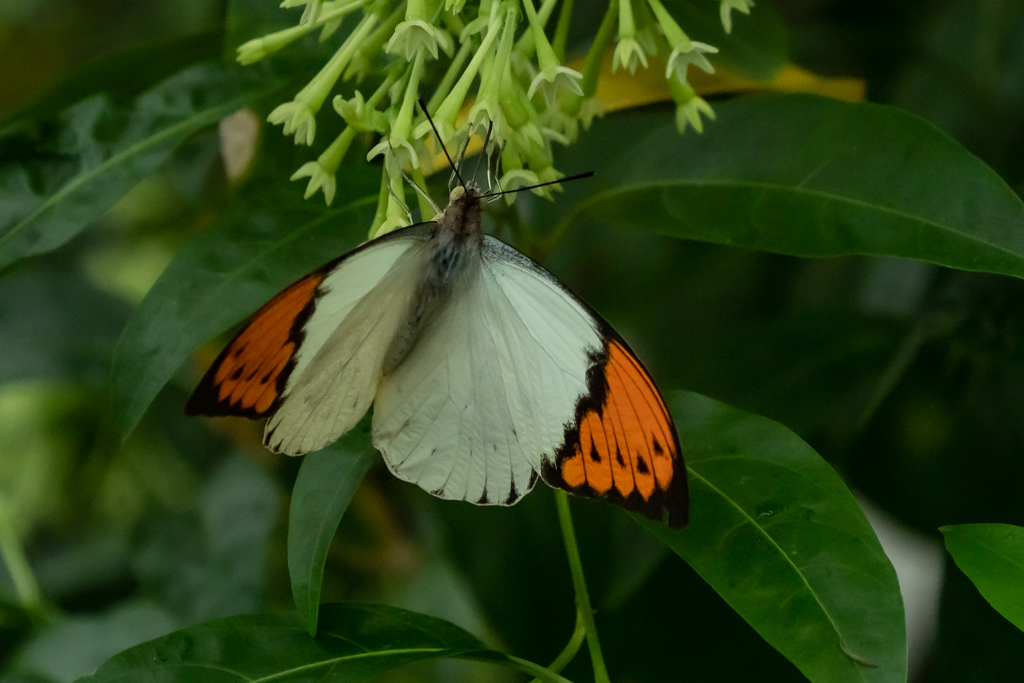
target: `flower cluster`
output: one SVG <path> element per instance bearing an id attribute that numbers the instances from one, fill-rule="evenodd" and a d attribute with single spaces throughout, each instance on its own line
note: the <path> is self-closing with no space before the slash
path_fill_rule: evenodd
<path id="1" fill-rule="evenodd" d="M 610 0 L 602 22 L 579 71 L 565 64 L 565 53 L 574 0 L 283 0 L 283 8 L 303 7 L 297 26 L 247 42 L 238 49 L 238 61 L 250 64 L 319 29 L 321 42 L 343 34 L 336 51 L 319 72 L 292 100 L 273 109 L 268 118 L 299 144 L 314 145 L 318 117 L 328 97 L 348 81 L 371 84 L 372 95 L 350 87 L 348 98 L 335 93 L 331 105 L 346 127 L 316 160 L 303 165 L 291 179 L 308 178 L 306 198 L 321 190 L 328 205 L 337 193 L 335 175 L 358 132 L 381 136 L 367 157 L 386 156 L 379 206 L 371 235 L 382 234 L 407 222 L 402 176 L 424 177 L 421 165 L 438 152 L 431 123 L 417 104 L 421 93 L 432 93 L 426 108 L 444 147 L 458 151 L 473 135 L 491 131 L 487 153 L 500 158 L 499 186 L 505 190 L 557 180 L 563 175 L 553 167 L 552 143 L 570 144 L 602 109 L 595 95 L 603 55 L 613 50 L 613 70 L 647 67 L 649 56 L 665 64 L 665 75 L 677 104 L 677 122 L 681 132 L 689 125 L 700 133 L 703 117 L 714 118 L 713 110 L 686 81 L 691 64 L 711 74 L 714 70 L 706 55 L 717 53 L 716 47 L 691 40 L 659 0 Z M 752 0 L 720 0 L 722 24 L 730 30 L 732 9 L 748 14 Z M 535 190 L 546 195 L 553 185 Z M 558 5 L 558 20 L 550 22 Z"/>

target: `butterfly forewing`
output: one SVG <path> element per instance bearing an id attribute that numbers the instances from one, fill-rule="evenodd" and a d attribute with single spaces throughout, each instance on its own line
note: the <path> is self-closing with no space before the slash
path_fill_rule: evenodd
<path id="1" fill-rule="evenodd" d="M 280 398 L 294 365 L 294 356 L 303 338 L 302 328 L 312 312 L 318 288 L 326 275 L 326 271 L 318 270 L 295 283 L 283 291 L 258 310 L 223 351 L 196 388 L 185 407 L 188 415 L 234 415 L 256 418 L 271 414 L 280 404 Z"/>
<path id="2" fill-rule="evenodd" d="M 334 332 L 341 327 L 353 308 L 388 275 L 395 263 L 406 252 L 425 243 L 429 230 L 420 225 L 392 233 L 386 237 L 367 244 L 322 267 L 292 284 L 259 309 L 228 344 L 207 372 L 186 404 L 186 413 L 190 415 L 234 415 L 256 418 L 277 414 L 285 399 L 306 374 L 306 368 Z"/>

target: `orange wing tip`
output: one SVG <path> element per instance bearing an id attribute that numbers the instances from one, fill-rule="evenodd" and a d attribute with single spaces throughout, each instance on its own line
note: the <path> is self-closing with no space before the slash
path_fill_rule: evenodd
<path id="1" fill-rule="evenodd" d="M 559 488 L 579 497 L 603 500 L 653 520 L 662 522 L 674 529 L 681 529 L 687 525 L 689 518 L 689 500 L 685 469 L 681 473 L 679 480 L 672 482 L 667 489 L 656 490 L 646 500 L 636 490 L 625 497 L 614 488 L 602 494 L 586 484 L 579 486 L 571 486 L 562 477 L 558 466 L 545 462 L 542 467 L 542 477 L 549 486 Z"/>
<path id="2" fill-rule="evenodd" d="M 562 446 L 557 450 L 554 462 L 544 462 L 542 476 L 548 484 L 579 496 L 603 499 L 655 520 L 665 521 L 673 528 L 682 528 L 688 521 L 689 498 L 686 471 L 673 421 L 661 396 L 646 370 L 621 338 L 609 329 L 604 350 L 593 355 L 587 377 L 587 392 L 577 402 L 574 420 L 566 428 Z"/>
<path id="3" fill-rule="evenodd" d="M 326 276 L 326 271 L 320 270 L 298 281 L 277 295 L 255 313 L 231 342 L 226 346 L 207 372 L 185 405 L 186 415 L 241 416 L 257 419 L 272 414 L 279 407 L 282 393 L 295 363 L 295 355 L 304 337 L 302 329 L 314 310 L 319 286 Z"/>

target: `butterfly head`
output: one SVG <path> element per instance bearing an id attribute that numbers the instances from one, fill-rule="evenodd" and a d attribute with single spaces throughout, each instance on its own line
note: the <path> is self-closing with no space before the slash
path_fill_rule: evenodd
<path id="1" fill-rule="evenodd" d="M 480 190 L 475 182 L 471 181 L 463 185 L 456 186 L 450 193 L 448 206 L 444 210 L 437 222 L 442 229 L 456 235 L 482 235 L 481 224 L 482 205 L 480 199 Z"/>

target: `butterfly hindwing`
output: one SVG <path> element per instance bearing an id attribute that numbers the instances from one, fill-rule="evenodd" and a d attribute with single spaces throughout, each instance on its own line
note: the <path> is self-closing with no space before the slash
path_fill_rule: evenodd
<path id="1" fill-rule="evenodd" d="M 540 472 L 548 483 L 579 495 L 609 499 L 658 520 L 667 506 L 671 525 L 680 526 L 686 521 L 686 482 L 676 433 L 662 399 L 646 371 L 619 336 L 550 274 L 509 246 L 485 236 L 481 270 L 422 333 L 406 360 L 381 382 L 374 409 L 373 439 L 394 474 L 442 497 L 484 504 L 512 504 L 529 490 Z M 583 443 L 590 460 L 580 466 Z"/>
<path id="2" fill-rule="evenodd" d="M 607 327 L 605 349 L 595 359 L 588 375 L 588 392 L 578 403 L 574 420 L 566 430 L 565 438 L 554 462 L 545 464 L 543 475 L 546 482 L 580 496 L 603 498 L 651 518 L 662 520 L 664 509 L 668 514 L 668 524 L 676 529 L 684 526 L 688 519 L 688 486 L 678 438 L 670 414 L 652 380 L 640 362 L 621 338 Z"/>
<path id="3" fill-rule="evenodd" d="M 688 516 L 688 487 L 679 442 L 671 416 L 651 377 L 625 342 L 605 321 L 548 272 L 508 246 L 497 268 L 506 270 L 504 290 L 536 332 L 541 353 L 552 353 L 561 346 L 564 350 L 558 360 L 564 371 L 575 358 L 585 359 L 582 376 L 578 365 L 565 375 L 584 385 L 568 403 L 571 413 L 564 420 L 553 454 L 545 449 L 541 473 L 547 483 L 580 496 L 606 499 L 652 518 L 661 520 L 666 510 L 671 527 L 684 527 Z M 571 318 L 585 322 L 595 335 L 591 338 L 566 336 L 553 331 L 552 320 L 566 321 Z"/>

